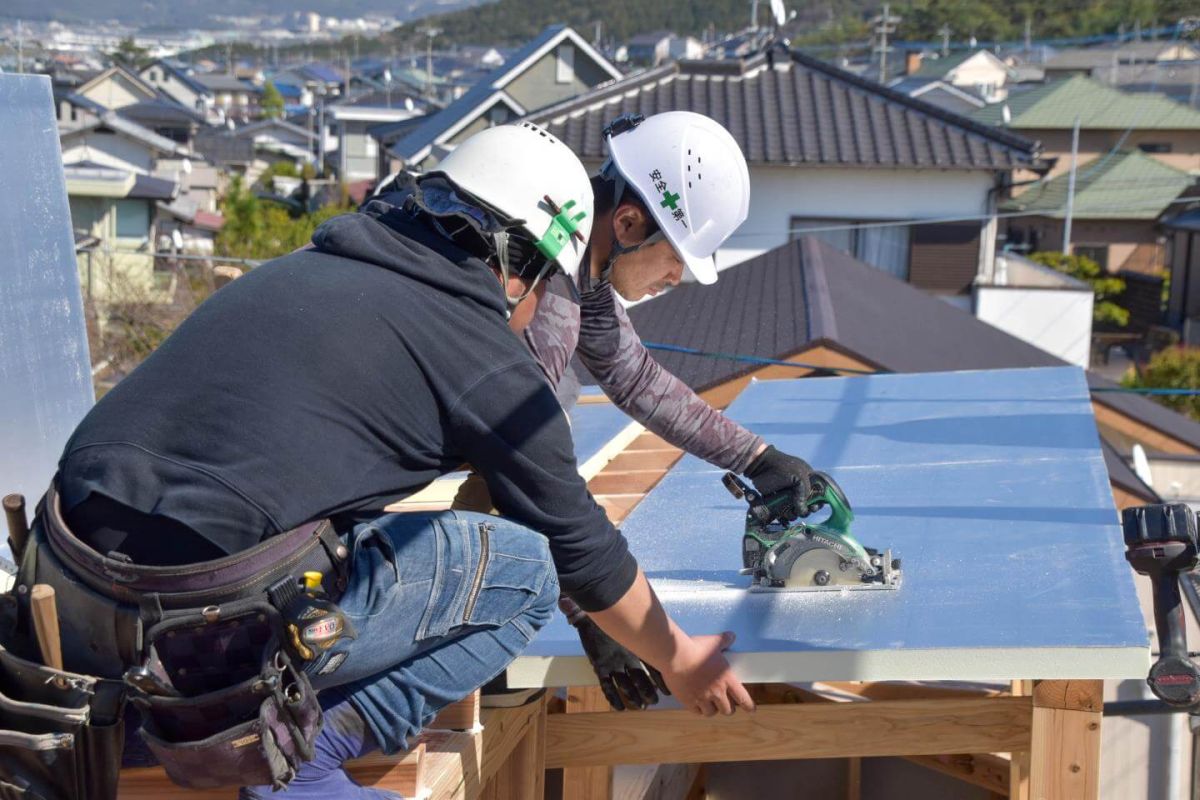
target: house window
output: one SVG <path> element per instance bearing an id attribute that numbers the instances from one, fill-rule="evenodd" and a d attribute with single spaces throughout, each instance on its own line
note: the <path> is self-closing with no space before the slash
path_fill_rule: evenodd
<path id="1" fill-rule="evenodd" d="M 116 204 L 116 235 L 120 238 L 146 239 L 149 234 L 150 222 L 149 205 L 143 200 L 118 200 Z"/>
<path id="2" fill-rule="evenodd" d="M 500 125 L 506 123 L 510 116 L 509 109 L 501 105 L 497 105 L 490 110 L 488 114 L 488 118 L 491 125 Z"/>
<path id="3" fill-rule="evenodd" d="M 157 70 L 149 70 L 149 81 L 153 83 L 159 81 L 159 74 Z"/>
<path id="4" fill-rule="evenodd" d="M 1108 256 L 1108 245 L 1096 244 L 1091 245 L 1083 244 L 1078 244 L 1073 246 L 1073 253 L 1078 256 L 1086 257 L 1096 262 L 1103 271 L 1107 272 Z"/>
<path id="5" fill-rule="evenodd" d="M 791 218 L 790 239 L 811 235 L 835 248 L 902 280 L 906 280 L 909 272 L 910 230 L 908 226 L 896 225 L 884 225 L 872 227 L 860 227 L 880 223 L 879 219 L 865 222 L 845 219 L 802 218 Z"/>
<path id="6" fill-rule="evenodd" d="M 1145 142 L 1138 145 L 1139 150 L 1145 153 L 1172 153 L 1172 144 L 1163 142 Z"/>
<path id="7" fill-rule="evenodd" d="M 575 77 L 574 62 L 575 51 L 574 47 L 568 44 L 564 44 L 557 49 L 556 72 L 556 83 L 572 83 Z"/>

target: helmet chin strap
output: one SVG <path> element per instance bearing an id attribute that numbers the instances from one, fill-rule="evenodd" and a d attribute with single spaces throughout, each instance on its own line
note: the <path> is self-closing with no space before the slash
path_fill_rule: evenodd
<path id="1" fill-rule="evenodd" d="M 615 224 L 611 231 L 611 245 L 609 254 L 601 270 L 600 277 L 601 281 L 609 281 L 616 261 L 622 256 L 636 252 L 643 248 L 654 244 L 666 238 L 661 229 L 656 231 L 640 243 L 628 246 L 621 244 L 616 234 Z M 618 171 L 610 158 L 605 161 L 600 170 L 601 174 L 612 181 L 613 189 L 612 207 L 615 221 L 615 213 L 625 192 L 627 182 L 623 175 Z"/>

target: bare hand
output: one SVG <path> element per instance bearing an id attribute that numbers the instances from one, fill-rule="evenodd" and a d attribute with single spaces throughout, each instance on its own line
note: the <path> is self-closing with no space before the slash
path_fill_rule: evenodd
<path id="1" fill-rule="evenodd" d="M 738 706 L 752 712 L 756 706 L 743 684 L 734 676 L 729 664 L 722 653 L 734 643 L 735 634 L 728 631 L 720 635 L 684 637 L 685 644 L 662 672 L 663 679 L 682 706 L 705 716 L 712 716 L 718 712 L 729 716 Z"/>

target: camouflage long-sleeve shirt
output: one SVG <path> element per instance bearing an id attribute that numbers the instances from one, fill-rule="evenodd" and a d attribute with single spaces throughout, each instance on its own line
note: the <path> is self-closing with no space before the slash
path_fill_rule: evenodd
<path id="1" fill-rule="evenodd" d="M 635 420 L 674 445 L 721 468 L 743 472 L 764 441 L 720 413 L 654 360 L 636 333 L 627 314 L 607 281 L 594 282 L 580 290 L 580 306 L 570 299 L 568 279 L 560 274 L 553 278 L 525 335 L 527 344 L 552 385 L 558 387 L 567 373 L 572 356 L 575 352 L 611 400 Z"/>

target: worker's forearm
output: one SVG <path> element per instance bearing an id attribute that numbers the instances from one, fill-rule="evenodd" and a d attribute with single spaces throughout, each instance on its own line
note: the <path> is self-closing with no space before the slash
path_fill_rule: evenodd
<path id="1" fill-rule="evenodd" d="M 640 569 L 633 584 L 616 604 L 600 612 L 588 612 L 588 616 L 607 634 L 647 663 L 665 672 L 673 662 L 681 647 L 685 647 L 689 641 L 687 636 L 668 616 Z"/>

